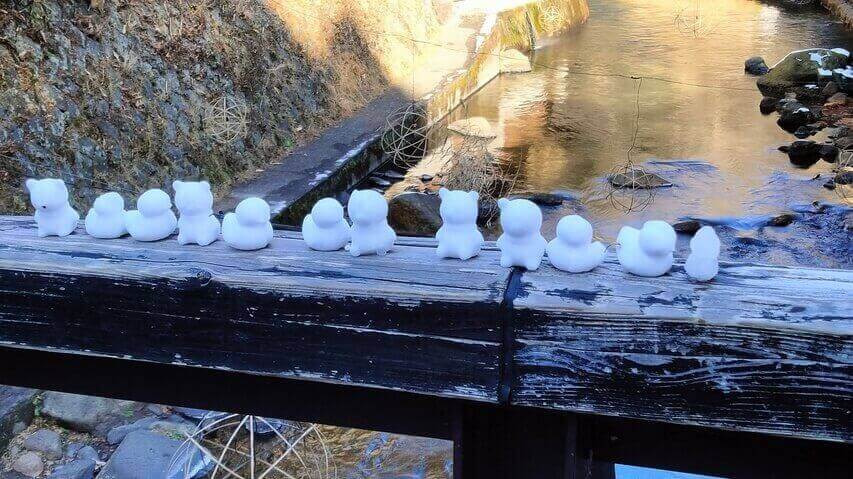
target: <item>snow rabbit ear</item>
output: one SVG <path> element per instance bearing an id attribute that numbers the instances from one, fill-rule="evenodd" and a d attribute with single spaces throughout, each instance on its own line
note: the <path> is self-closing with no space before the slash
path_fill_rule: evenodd
<path id="1" fill-rule="evenodd" d="M 449 191 L 447 188 L 443 187 L 439 189 L 439 195 L 442 200 L 445 199 L 449 192 Z"/>
<path id="2" fill-rule="evenodd" d="M 26 189 L 30 192 L 32 192 L 34 187 L 38 184 L 38 180 L 30 178 L 25 181 L 25 185 Z"/>
<path id="3" fill-rule="evenodd" d="M 510 200 L 509 200 L 505 198 L 500 198 L 497 203 L 500 210 L 504 209 L 510 204 Z"/>

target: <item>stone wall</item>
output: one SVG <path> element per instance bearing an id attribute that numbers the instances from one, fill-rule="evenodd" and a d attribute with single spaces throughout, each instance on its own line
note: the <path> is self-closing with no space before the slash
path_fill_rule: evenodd
<path id="1" fill-rule="evenodd" d="M 408 44 L 386 33 L 426 36 L 435 20 L 430 6 L 422 0 L 325 0 L 277 2 L 260 0 L 109 0 L 90 3 L 82 0 L 9 0 L 0 5 L 0 213 L 20 213 L 29 210 L 21 181 L 27 177 L 61 177 L 70 185 L 75 206 L 85 211 L 97 195 L 107 190 L 119 191 L 130 201 L 147 187 L 168 188 L 174 178 L 208 178 L 220 193 L 239 178 L 245 177 L 356 110 L 383 91 L 407 65 L 393 61 Z M 408 11 L 406 19 L 387 19 L 395 11 Z"/>

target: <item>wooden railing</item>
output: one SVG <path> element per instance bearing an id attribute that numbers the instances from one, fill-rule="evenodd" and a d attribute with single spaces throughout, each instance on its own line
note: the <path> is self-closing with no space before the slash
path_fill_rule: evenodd
<path id="1" fill-rule="evenodd" d="M 606 477 L 613 469 L 601 463 L 624 462 L 742 477 L 840 477 L 851 468 L 853 425 L 853 271 L 726 264 L 712 283 L 691 283 L 679 264 L 663 278 L 629 276 L 612 259 L 591 273 L 571 275 L 545 265 L 535 272 L 501 268 L 494 245 L 489 244 L 479 257 L 466 262 L 436 259 L 432 240 L 402 237 L 389 255 L 352 258 L 347 252 L 310 252 L 295 232 L 278 231 L 269 249 L 243 253 L 218 242 L 206 247 L 179 246 L 173 238 L 154 243 L 94 239 L 80 232 L 64 238 L 37 238 L 32 218 L 0 216 L 0 383 L 192 406 L 454 439 L 456 477 Z"/>

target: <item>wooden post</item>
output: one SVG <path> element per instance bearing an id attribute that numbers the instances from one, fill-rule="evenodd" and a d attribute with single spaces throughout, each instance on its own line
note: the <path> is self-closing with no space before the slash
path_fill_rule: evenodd
<path id="1" fill-rule="evenodd" d="M 556 414 L 546 410 L 477 405 L 461 405 L 454 426 L 454 479 L 482 478 L 505 479 L 614 479 L 614 465 L 593 461 L 589 444 L 579 427 L 578 417 L 571 414 Z"/>

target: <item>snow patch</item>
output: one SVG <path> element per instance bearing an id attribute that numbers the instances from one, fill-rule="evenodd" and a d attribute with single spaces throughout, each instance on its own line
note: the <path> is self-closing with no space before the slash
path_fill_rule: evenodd
<path id="1" fill-rule="evenodd" d="M 378 134 L 372 136 L 360 143 L 350 150 L 340 158 L 335 161 L 335 165 L 340 165 L 362 152 L 367 145 L 372 142 L 376 140 L 382 134 Z"/>

